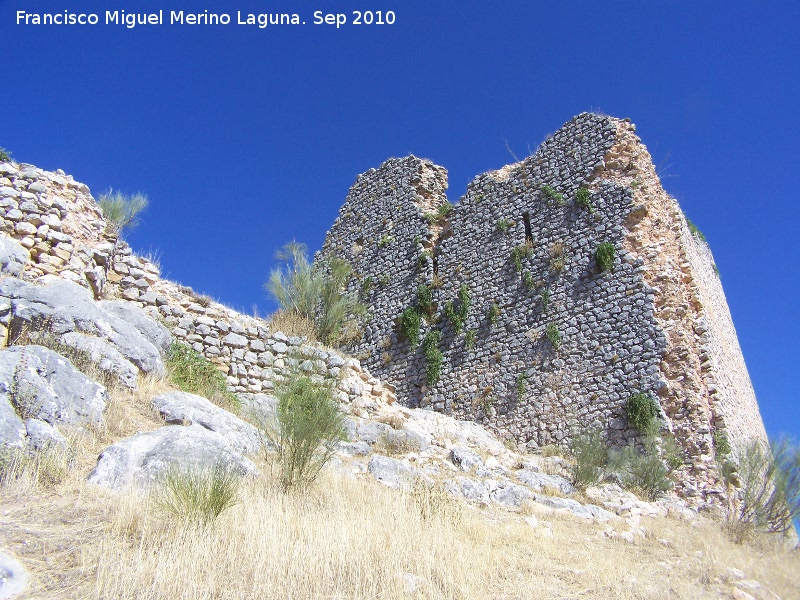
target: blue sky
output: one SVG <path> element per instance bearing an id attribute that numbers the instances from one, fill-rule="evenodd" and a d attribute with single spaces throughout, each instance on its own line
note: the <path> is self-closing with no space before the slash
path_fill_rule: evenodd
<path id="1" fill-rule="evenodd" d="M 800 5 L 796 2 L 514 2 L 273 0 L 184 1 L 180 0 L 0 0 L 4 82 L 0 89 L 0 143 L 18 160 L 71 173 L 98 193 L 108 188 L 147 192 L 152 202 L 141 226 L 127 236 L 134 250 L 159 253 L 164 274 L 246 312 L 274 309 L 262 288 L 277 248 L 294 237 L 317 250 L 357 174 L 389 158 L 414 152 L 448 168 L 451 200 L 456 200 L 475 175 L 513 161 L 505 143 L 521 158 L 575 114 L 591 109 L 633 119 L 664 177 L 663 184 L 705 234 L 713 249 L 768 432 L 800 435 L 798 384 L 800 213 L 795 176 L 800 160 L 798 101 L 800 94 Z M 226 12 L 233 17 L 229 26 L 25 26 L 15 24 L 16 12 L 96 12 L 103 23 L 106 10 L 149 12 L 160 10 Z M 395 11 L 394 25 L 312 25 L 316 10 L 353 16 L 352 10 Z M 237 12 L 298 12 L 307 25 L 260 28 L 236 24 Z"/>

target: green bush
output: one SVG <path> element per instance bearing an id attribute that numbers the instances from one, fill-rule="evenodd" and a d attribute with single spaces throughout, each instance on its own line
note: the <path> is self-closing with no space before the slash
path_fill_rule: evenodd
<path id="1" fill-rule="evenodd" d="M 331 258 L 317 265 L 312 265 L 307 259 L 307 248 L 303 243 L 289 242 L 275 256 L 284 264 L 271 271 L 269 281 L 264 285 L 284 310 L 302 316 L 314 324 L 318 339 L 327 344 L 333 345 L 338 344 L 347 321 L 364 314 L 365 309 L 354 294 L 342 292 L 350 278 L 352 271 L 351 265 L 342 259 Z"/>
<path id="2" fill-rule="evenodd" d="M 220 514 L 238 503 L 237 497 L 241 481 L 240 474 L 224 465 L 216 464 L 210 467 L 195 467 L 186 469 L 176 466 L 169 468 L 155 493 L 155 504 L 161 510 L 185 522 L 207 526 L 213 523 Z"/>
<path id="3" fill-rule="evenodd" d="M 625 406 L 625 415 L 628 422 L 633 428 L 646 435 L 652 435 L 658 430 L 659 424 L 657 418 L 659 414 L 659 408 L 656 402 L 649 394 L 643 393 L 636 393 L 630 397 Z"/>
<path id="4" fill-rule="evenodd" d="M 706 242 L 706 239 L 703 233 L 692 221 L 687 218 L 686 220 L 689 229 L 692 235 L 693 235 L 702 241 Z"/>
<path id="5" fill-rule="evenodd" d="M 730 454 L 732 449 L 726 433 L 724 430 L 715 430 L 713 433 L 713 437 L 715 449 L 715 453 L 718 458 L 724 457 Z"/>
<path id="6" fill-rule="evenodd" d="M 770 449 L 756 439 L 739 450 L 738 476 L 740 484 L 738 509 L 734 515 L 736 521 L 750 528 L 785 534 L 792 529 L 794 520 L 800 516 L 800 446 L 786 437 L 772 443 Z"/>
<path id="7" fill-rule="evenodd" d="M 139 223 L 139 216 L 147 207 L 149 203 L 147 196 L 141 193 L 137 193 L 129 196 L 117 191 L 109 190 L 101 195 L 97 201 L 98 205 L 101 209 L 105 218 L 114 232 L 119 233 L 126 229 L 134 229 Z"/>
<path id="8" fill-rule="evenodd" d="M 443 359 L 443 354 L 439 347 L 441 339 L 441 332 L 438 330 L 430 330 L 426 335 L 423 341 L 422 346 L 427 363 L 426 372 L 426 379 L 429 386 L 434 385 L 440 378 Z"/>
<path id="9" fill-rule="evenodd" d="M 620 452 L 612 452 L 609 463 L 611 469 L 619 475 L 624 487 L 633 490 L 651 501 L 673 488 L 673 483 L 669 478 L 670 471 L 659 456 L 654 440 L 650 440 L 645 443 L 645 450 L 641 451 L 633 446 L 627 446 Z"/>
<path id="10" fill-rule="evenodd" d="M 487 314 L 487 318 L 491 326 L 495 326 L 498 322 L 500 311 L 500 307 L 494 302 L 490 307 Z"/>
<path id="11" fill-rule="evenodd" d="M 446 201 L 438 207 L 436 214 L 437 218 L 441 220 L 446 218 L 452 211 L 454 207 L 454 205 L 448 201 Z"/>
<path id="12" fill-rule="evenodd" d="M 378 242 L 378 248 L 382 248 L 389 245 L 394 240 L 394 236 L 384 235 Z"/>
<path id="13" fill-rule="evenodd" d="M 423 284 L 418 287 L 416 295 L 416 304 L 418 308 L 428 316 L 432 315 L 434 311 L 433 293 L 430 287 L 424 284 Z"/>
<path id="14" fill-rule="evenodd" d="M 187 392 L 199 395 L 227 408 L 238 410 L 241 402 L 236 395 L 228 390 L 225 375 L 203 356 L 184 344 L 177 342 L 173 342 L 168 350 L 166 358 L 166 364 L 169 380 L 180 389 Z"/>
<path id="15" fill-rule="evenodd" d="M 465 348 L 468 350 L 472 350 L 475 345 L 477 335 L 475 329 L 471 329 L 466 332 L 465 337 Z"/>
<path id="16" fill-rule="evenodd" d="M 542 313 L 546 312 L 548 307 L 551 296 L 551 292 L 550 288 L 546 288 L 541 292 L 542 309 Z"/>
<path id="17" fill-rule="evenodd" d="M 559 193 L 552 187 L 548 185 L 544 185 L 541 189 L 545 196 L 554 202 L 557 206 L 562 206 L 566 204 L 563 194 Z"/>
<path id="18" fill-rule="evenodd" d="M 523 395 L 524 395 L 527 388 L 527 379 L 523 373 L 519 373 L 517 376 L 516 383 L 517 393 L 518 399 L 522 399 Z"/>
<path id="19" fill-rule="evenodd" d="M 422 319 L 420 311 L 416 306 L 412 306 L 405 309 L 401 315 L 400 319 L 399 332 L 402 338 L 409 341 L 412 350 L 415 350 L 419 344 L 419 333 Z"/>
<path id="20" fill-rule="evenodd" d="M 582 489 L 599 482 L 603 475 L 603 468 L 608 460 L 608 450 L 602 436 L 601 432 L 597 430 L 590 430 L 582 434 L 572 435 L 571 452 L 573 457 L 572 476 L 573 483 L 577 488 Z"/>
<path id="21" fill-rule="evenodd" d="M 0 147 L 0 162 L 10 162 L 11 160 L 11 153 L 4 148 Z"/>
<path id="22" fill-rule="evenodd" d="M 591 193 L 588 189 L 584 187 L 580 187 L 576 194 L 575 200 L 577 204 L 591 213 L 595 212 L 591 203 Z"/>
<path id="23" fill-rule="evenodd" d="M 558 350 L 562 344 L 562 337 L 560 332 L 556 323 L 551 322 L 547 324 L 545 332 L 547 338 L 555 350 Z"/>
<path id="24" fill-rule="evenodd" d="M 615 254 L 615 248 L 613 244 L 609 243 L 601 243 L 598 247 L 595 253 L 595 260 L 598 268 L 602 271 L 608 271 L 613 269 Z"/>
<path id="25" fill-rule="evenodd" d="M 457 306 L 452 302 L 447 303 L 444 310 L 445 315 L 452 324 L 457 334 L 460 333 L 467 318 L 471 300 L 468 287 L 464 283 L 459 287 L 458 298 L 458 302 Z"/>
<path id="26" fill-rule="evenodd" d="M 322 468 L 334 453 L 336 443 L 346 439 L 345 421 L 330 387 L 317 384 L 307 377 L 298 376 L 290 378 L 277 388 L 278 405 L 275 423 L 262 423 L 261 428 L 276 450 L 277 461 L 280 469 L 280 484 L 284 491 L 292 489 L 304 489 L 313 482 Z"/>
<path id="27" fill-rule="evenodd" d="M 521 272 L 523 268 L 522 260 L 532 257 L 534 252 L 532 244 L 526 243 L 514 247 L 511 252 L 510 258 L 517 272 Z"/>
<path id="28" fill-rule="evenodd" d="M 528 290 L 532 290 L 535 286 L 535 281 L 533 275 L 527 270 L 522 273 L 522 282 L 524 287 Z"/>
<path id="29" fill-rule="evenodd" d="M 507 220 L 509 219 L 502 218 L 497 221 L 496 225 L 496 229 L 501 232 L 506 232 L 509 228 L 511 225 L 511 221 Z"/>

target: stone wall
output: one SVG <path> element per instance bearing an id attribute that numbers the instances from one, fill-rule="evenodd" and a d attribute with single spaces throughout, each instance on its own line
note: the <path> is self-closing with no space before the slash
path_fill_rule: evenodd
<path id="1" fill-rule="evenodd" d="M 358 178 L 326 240 L 320 259 L 334 254 L 353 262 L 356 272 L 349 291 L 361 294 L 370 311 L 363 339 L 349 348 L 376 375 L 394 385 L 401 402 L 481 421 L 529 447 L 568 442 L 574 431 L 598 427 L 615 447 L 640 440 L 624 419 L 624 405 L 634 392 L 647 392 L 660 401 L 666 429 L 674 433 L 688 462 L 681 472 L 682 494 L 712 499 L 722 493 L 714 460 L 714 430 L 726 430 L 733 444 L 764 436 L 761 420 L 720 285 L 707 246 L 692 237 L 679 206 L 662 189 L 649 156 L 629 121 L 584 113 L 570 121 L 525 160 L 477 177 L 445 218 L 430 217 L 445 202 L 443 169 L 412 157 L 392 160 Z M 426 357 L 399 334 L 398 317 L 413 302 L 420 284 L 433 289 L 433 315 L 422 323 L 420 338 L 433 329 L 440 331 L 444 359 L 440 378 L 430 387 L 426 380 Z M 472 299 L 461 331 L 444 315 L 447 302 L 455 303 L 463 285 Z M 616 254 L 613 269 L 601 272 L 594 257 L 599 244 L 613 244 Z M 424 194 L 413 192 L 421 173 L 434 173 L 440 185 Z M 589 203 L 576 201 L 580 187 L 590 190 Z M 558 348 L 548 339 L 547 330 L 561 339 Z"/>
<path id="2" fill-rule="evenodd" d="M 227 376 L 229 388 L 236 393 L 270 393 L 275 384 L 291 372 L 301 371 L 316 379 L 335 381 L 341 401 L 351 404 L 356 413 L 380 402 L 395 402 L 392 386 L 383 386 L 377 379 L 361 368 L 359 361 L 317 344 L 308 344 L 304 338 L 289 337 L 278 331 L 271 331 L 267 322 L 237 312 L 195 292 L 191 288 L 160 278 L 159 267 L 146 258 L 138 256 L 110 229 L 86 186 L 61 172 L 47 172 L 29 165 L 2 163 L 0 167 L 0 233 L 17 240 L 30 251 L 30 258 L 20 277 L 33 282 L 54 275 L 74 281 L 92 290 L 97 298 L 120 298 L 139 305 L 168 326 L 177 340 L 187 344 L 216 364 Z M 7 345 L 7 330 L 0 324 L 1 343 Z"/>
<path id="3" fill-rule="evenodd" d="M 319 378 L 336 378 L 341 399 L 359 407 L 382 401 L 432 408 L 458 417 L 478 420 L 528 448 L 568 443 L 574 431 L 597 427 L 615 447 L 640 440 L 624 419 L 624 405 L 633 392 L 646 392 L 658 399 L 668 429 L 682 446 L 687 463 L 680 471 L 682 495 L 712 500 L 721 493 L 715 460 L 714 432 L 725 431 L 733 445 L 766 436 L 709 246 L 692 235 L 677 202 L 663 191 L 648 154 L 629 121 L 584 113 L 570 121 L 525 160 L 477 177 L 454 207 L 446 200 L 447 174 L 443 168 L 412 156 L 391 160 L 357 177 L 317 259 L 338 256 L 354 265 L 349 288 L 368 308 L 361 339 L 348 348 L 355 358 L 272 331 L 266 321 L 241 314 L 183 286 L 160 278 L 158 265 L 135 254 L 109 230 L 87 187 L 61 172 L 49 173 L 28 165 L 0 164 L 0 232 L 18 240 L 32 255 L 21 277 L 32 280 L 55 274 L 90 288 L 98 298 L 118 297 L 137 304 L 166 323 L 178 339 L 212 360 L 226 373 L 230 389 L 238 393 L 269 392 L 289 371 L 298 369 Z M 422 339 L 431 329 L 441 332 L 442 370 L 436 383 L 427 385 L 425 353 L 399 334 L 399 315 L 415 303 L 420 285 L 432 291 L 433 305 L 419 332 Z M 448 302 L 458 309 L 460 288 L 469 290 L 470 306 L 460 331 L 445 315 Z M 594 258 L 599 244 L 615 246 L 613 269 L 601 271 Z M 579 188 L 590 190 L 588 202 L 577 202 Z M 547 336 L 548 329 L 561 340 L 555 346 Z"/>

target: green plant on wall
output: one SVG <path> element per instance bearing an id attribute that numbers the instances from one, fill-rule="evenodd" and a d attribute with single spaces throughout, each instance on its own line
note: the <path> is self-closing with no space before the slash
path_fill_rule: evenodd
<path id="1" fill-rule="evenodd" d="M 439 347 L 441 339 L 441 331 L 433 329 L 429 331 L 423 340 L 422 347 L 427 362 L 426 371 L 426 380 L 429 386 L 434 385 L 440 378 L 443 359 L 443 354 Z"/>
<path id="2" fill-rule="evenodd" d="M 0 147 L 0 162 L 10 162 L 11 160 L 11 153 L 4 148 Z"/>
<path id="3" fill-rule="evenodd" d="M 470 305 L 470 297 L 469 290 L 466 284 L 462 284 L 459 289 L 458 296 L 457 305 L 452 302 L 448 302 L 445 306 L 444 311 L 447 318 L 452 323 L 456 333 L 460 333 L 467 318 Z"/>
<path id="4" fill-rule="evenodd" d="M 422 312 L 428 316 L 432 315 L 434 311 L 433 294 L 431 288 L 424 284 L 422 284 L 417 288 L 416 304 Z"/>
<path id="5" fill-rule="evenodd" d="M 692 221 L 687 218 L 686 220 L 689 229 L 692 234 L 693 235 L 702 241 L 706 242 L 706 239 L 703 233 Z"/>
<path id="6" fill-rule="evenodd" d="M 521 272 L 524 268 L 522 263 L 523 259 L 532 258 L 534 251 L 531 243 L 526 242 L 526 243 L 514 247 L 511 252 L 510 258 L 517 272 Z"/>
<path id="7" fill-rule="evenodd" d="M 495 326 L 498 322 L 500 311 L 500 307 L 494 302 L 490 307 L 487 314 L 487 318 L 491 326 Z"/>
<path id="8" fill-rule="evenodd" d="M 466 331 L 465 336 L 465 347 L 468 351 L 473 349 L 475 345 L 477 335 L 475 329 L 471 329 Z"/>
<path id="9" fill-rule="evenodd" d="M 541 294 L 542 310 L 543 313 L 546 312 L 548 307 L 551 296 L 551 291 L 549 287 L 543 290 Z"/>
<path id="10" fill-rule="evenodd" d="M 563 194 L 557 192 L 552 186 L 548 185 L 544 185 L 541 189 L 545 196 L 559 206 L 564 206 L 566 203 Z"/>
<path id="11" fill-rule="evenodd" d="M 646 435 L 652 435 L 656 433 L 658 429 L 658 420 L 659 410 L 658 405 L 654 399 L 647 393 L 634 393 L 628 400 L 625 406 L 625 415 L 628 422 L 633 428 Z"/>
<path id="12" fill-rule="evenodd" d="M 392 243 L 394 239 L 394 237 L 389 235 L 385 235 L 380 239 L 378 243 L 378 247 L 381 248 L 385 247 Z"/>
<path id="13" fill-rule="evenodd" d="M 613 244 L 609 243 L 602 243 L 597 247 L 595 254 L 595 261 L 600 271 L 609 271 L 613 269 L 615 254 L 615 248 Z"/>
<path id="14" fill-rule="evenodd" d="M 362 299 L 368 295 L 372 290 L 375 280 L 373 276 L 369 276 L 364 279 L 361 285 L 360 292 L 360 296 Z"/>
<path id="15" fill-rule="evenodd" d="M 412 306 L 405 309 L 400 317 L 399 332 L 402 338 L 408 341 L 412 350 L 415 350 L 419 344 L 419 335 L 422 318 L 420 311 L 416 306 Z"/>
<path id="16" fill-rule="evenodd" d="M 431 252 L 423 250 L 418 255 L 418 267 L 421 269 L 425 268 L 428 263 L 432 258 Z"/>
<path id="17" fill-rule="evenodd" d="M 535 281 L 533 275 L 527 270 L 522 273 L 522 282 L 524 287 L 528 290 L 532 290 L 535 286 Z"/>
<path id="18" fill-rule="evenodd" d="M 546 325 L 545 333 L 547 338 L 555 350 L 558 350 L 562 344 L 562 337 L 560 332 L 556 323 L 551 322 Z"/>
<path id="19" fill-rule="evenodd" d="M 436 215 L 439 220 L 443 220 L 453 211 L 454 205 L 448 201 L 446 201 L 441 205 L 437 209 Z"/>
<path id="20" fill-rule="evenodd" d="M 594 210 L 591 201 L 591 193 L 588 189 L 584 187 L 580 187 L 576 193 L 575 202 L 581 207 L 593 214 Z"/>
<path id="21" fill-rule="evenodd" d="M 496 224 L 496 229 L 501 232 L 506 232 L 509 228 L 511 226 L 512 222 L 504 218 L 500 218 Z"/>
<path id="22" fill-rule="evenodd" d="M 518 399 L 522 398 L 527 388 L 527 379 L 523 373 L 518 373 L 516 381 L 516 386 Z"/>

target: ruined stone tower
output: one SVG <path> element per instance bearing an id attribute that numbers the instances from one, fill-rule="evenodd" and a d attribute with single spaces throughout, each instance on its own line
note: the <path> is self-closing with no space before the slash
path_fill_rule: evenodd
<path id="1" fill-rule="evenodd" d="M 327 237 L 319 259 L 334 255 L 348 260 L 355 269 L 349 290 L 359 294 L 369 311 L 362 339 L 349 349 L 375 374 L 395 387 L 399 401 L 482 421 L 529 447 L 566 442 L 575 431 L 597 426 L 616 447 L 635 440 L 639 434 L 626 423 L 623 407 L 632 394 L 644 391 L 659 401 L 667 429 L 671 430 L 688 460 L 680 475 L 684 495 L 710 498 L 721 492 L 715 465 L 714 431 L 724 430 L 732 444 L 767 437 L 709 246 L 692 232 L 676 200 L 663 191 L 648 153 L 629 121 L 584 112 L 567 123 L 527 159 L 475 178 L 457 204 L 450 207 L 446 200 L 447 175 L 445 169 L 413 156 L 390 160 L 358 177 Z M 441 372 L 435 384 L 427 384 L 425 352 L 401 335 L 399 319 L 404 310 L 415 304 L 422 284 L 433 293 L 419 339 L 432 330 L 440 331 Z M 602 243 L 614 245 L 613 266 L 602 271 L 595 254 Z M 459 312 L 461 287 L 466 289 L 470 301 L 463 323 L 445 315 Z"/>

